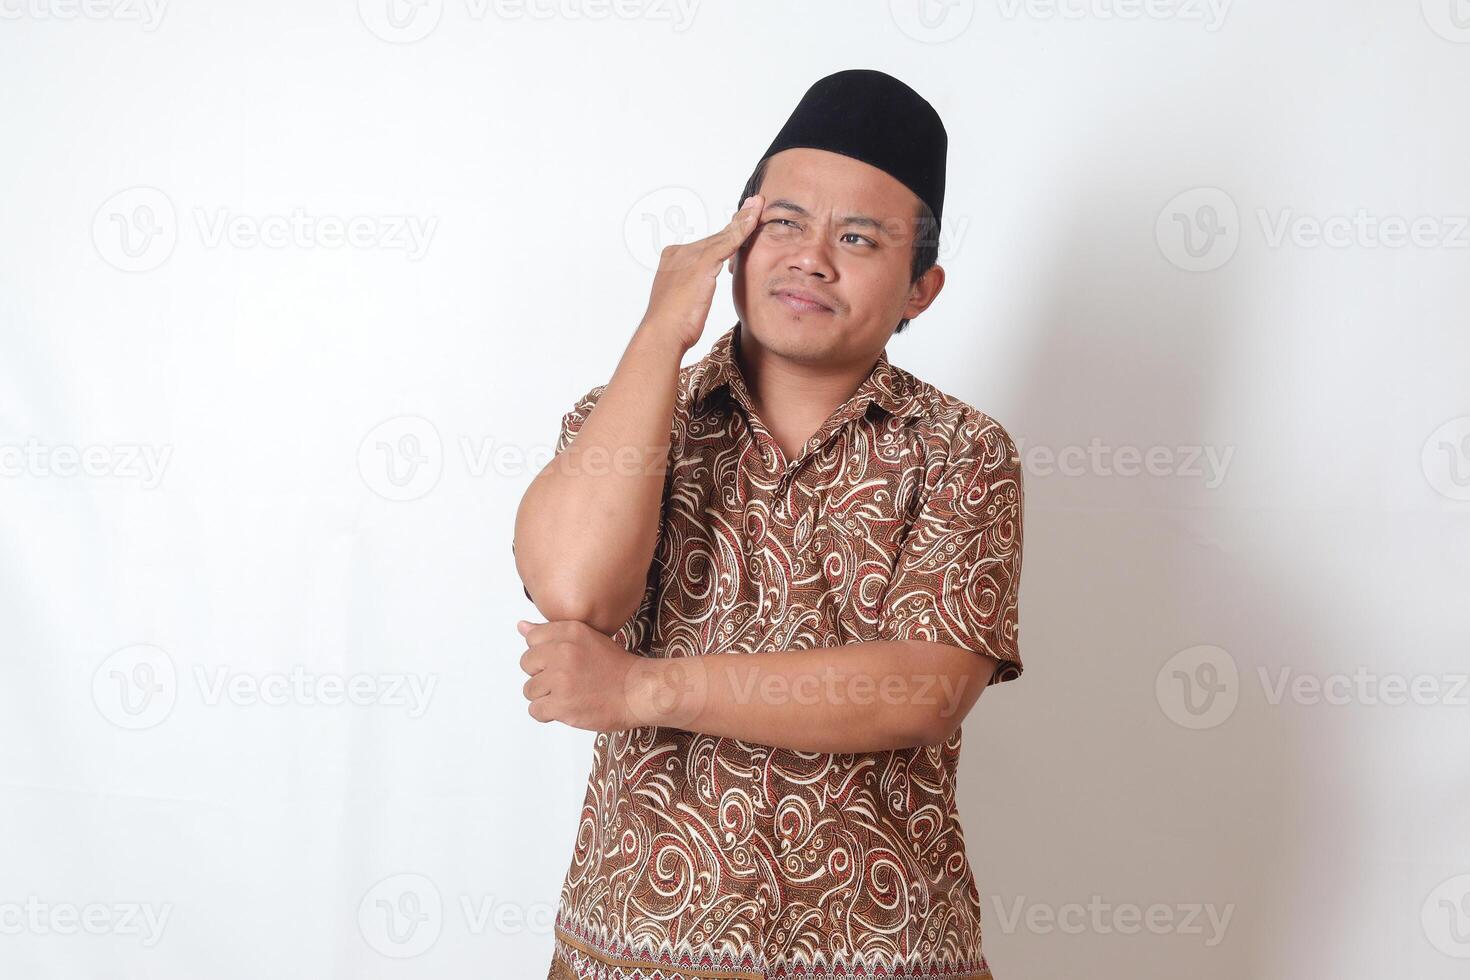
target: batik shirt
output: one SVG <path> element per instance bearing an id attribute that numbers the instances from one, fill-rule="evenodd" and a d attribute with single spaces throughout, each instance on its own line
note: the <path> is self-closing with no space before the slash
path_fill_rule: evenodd
<path id="1" fill-rule="evenodd" d="M 552 980 L 694 980 L 894 977 L 957 980 L 992 977 L 981 948 L 981 905 L 955 803 L 960 730 L 941 743 L 884 751 L 810 753 L 668 727 L 652 726 L 597 734 L 583 808 L 556 916 Z M 698 362 L 679 370 L 658 541 L 640 607 L 613 640 L 638 656 L 665 658 L 831 647 L 876 640 L 927 640 L 999 659 L 991 685 L 1021 676 L 1017 613 L 1022 541 L 1022 479 L 1015 443 L 996 420 L 879 357 L 867 378 L 789 461 L 759 417 L 737 362 L 741 328 L 737 321 Z M 606 386 L 594 387 L 565 415 L 556 451 L 566 450 Z"/>

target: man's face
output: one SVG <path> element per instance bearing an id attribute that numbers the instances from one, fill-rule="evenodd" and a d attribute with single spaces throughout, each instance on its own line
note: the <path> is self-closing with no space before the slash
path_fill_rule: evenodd
<path id="1" fill-rule="evenodd" d="M 944 272 L 937 265 L 911 286 L 910 275 L 919 201 L 915 194 L 889 174 L 848 156 L 812 148 L 791 148 L 770 158 L 760 191 L 765 201 L 758 227 L 731 260 L 734 306 L 742 324 L 759 345 L 782 357 L 815 364 L 856 361 L 873 357 L 885 346 L 901 318 L 915 316 L 933 302 L 943 284 Z M 780 292 L 792 289 L 815 295 L 828 309 L 815 311 L 783 301 Z"/>

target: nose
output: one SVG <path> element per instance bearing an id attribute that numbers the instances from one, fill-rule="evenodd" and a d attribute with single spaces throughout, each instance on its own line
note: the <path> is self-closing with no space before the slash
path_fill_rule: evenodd
<path id="1" fill-rule="evenodd" d="M 788 271 L 801 273 L 829 281 L 836 276 L 828 234 L 823 223 L 812 221 L 792 244 L 787 260 Z"/>

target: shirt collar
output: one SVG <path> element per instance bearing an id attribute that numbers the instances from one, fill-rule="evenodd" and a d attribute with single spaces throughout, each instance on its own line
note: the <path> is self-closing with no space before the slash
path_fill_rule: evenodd
<path id="1" fill-rule="evenodd" d="M 697 362 L 692 372 L 691 404 L 697 409 L 711 393 L 722 387 L 729 386 L 737 397 L 748 405 L 748 390 L 738 364 L 737 356 L 741 326 L 739 321 L 716 339 L 709 352 Z M 916 397 L 910 375 L 890 364 L 885 348 L 879 355 L 876 363 L 846 404 L 853 406 L 853 415 L 861 414 L 869 401 L 893 415 L 903 417 L 918 414 L 921 409 L 920 400 Z"/>

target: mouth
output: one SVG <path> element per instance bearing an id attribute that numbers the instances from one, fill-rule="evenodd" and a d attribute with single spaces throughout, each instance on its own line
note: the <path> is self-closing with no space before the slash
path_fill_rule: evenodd
<path id="1" fill-rule="evenodd" d="M 833 314 L 833 309 L 811 292 L 799 289 L 783 289 L 774 293 L 774 298 L 779 302 L 795 313 L 806 314 Z"/>

